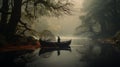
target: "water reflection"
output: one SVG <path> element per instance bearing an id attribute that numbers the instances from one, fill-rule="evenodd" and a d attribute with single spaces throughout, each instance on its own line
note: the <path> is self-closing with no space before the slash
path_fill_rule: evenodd
<path id="1" fill-rule="evenodd" d="M 21 56 L 22 55 L 16 55 L 14 51 L 14 54 L 10 53 L 8 53 L 5 55 L 0 55 L 0 64 L 3 65 L 5 66 L 3 67 L 9 67 L 7 66 L 15 67 L 25 67 L 23 66 L 28 67 L 118 67 L 114 65 L 119 65 L 119 67 L 120 67 L 119 63 L 120 61 L 120 52 L 118 52 L 118 49 L 116 53 L 116 48 L 113 47 L 109 44 L 103 44 L 95 41 L 91 39 L 80 39 L 78 40 L 72 41 L 71 45 L 66 48 L 42 48 L 38 49 L 31 53 L 25 53 L 25 54 Z M 13 64 L 11 60 L 15 61 L 14 62 L 14 64 Z M 22 63 L 24 59 L 24 61 L 26 62 Z M 13 58 L 11 59 L 10 59 L 8 58 Z M 4 60 L 3 58 L 4 56 Z M 14 58 L 16 59 L 12 59 Z M 22 62 L 21 60 L 22 58 Z M 17 66 L 16 65 L 17 63 Z M 13 66 L 14 65 L 16 66 Z"/>
<path id="2" fill-rule="evenodd" d="M 41 49 L 39 52 L 39 55 L 46 53 L 50 52 L 48 53 L 52 52 L 51 53 L 54 51 L 58 51 L 57 52 L 58 57 L 61 53 L 61 50 L 68 51 L 72 52 L 70 51 L 72 51 L 70 46 L 68 46 L 64 48 L 56 47 L 54 47 L 42 48 Z"/>

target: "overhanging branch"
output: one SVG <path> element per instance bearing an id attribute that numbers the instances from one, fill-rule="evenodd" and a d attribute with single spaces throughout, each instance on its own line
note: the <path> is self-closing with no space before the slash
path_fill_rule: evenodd
<path id="1" fill-rule="evenodd" d="M 56 5 L 50 4 L 49 2 L 42 0 L 38 0 L 34 3 L 35 7 L 37 4 L 42 4 L 49 10 L 55 12 L 56 11 L 60 12 L 60 11 L 66 14 L 71 14 L 71 9 L 70 9 L 73 5 L 71 2 L 67 2 L 64 4 L 59 1 Z"/>
<path id="2" fill-rule="evenodd" d="M 20 24 L 22 24 L 25 29 L 31 31 L 29 30 L 33 30 L 27 27 L 27 23 L 25 23 L 20 20 L 19 19 Z"/>

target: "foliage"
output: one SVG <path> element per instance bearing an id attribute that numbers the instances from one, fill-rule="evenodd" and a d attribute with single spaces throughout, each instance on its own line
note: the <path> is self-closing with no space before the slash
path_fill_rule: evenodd
<path id="1" fill-rule="evenodd" d="M 44 15 L 50 16 L 54 16 L 57 17 L 64 14 L 71 14 L 71 9 L 73 5 L 71 1 L 67 0 L 18 0 L 20 1 L 12 0 L 0 0 L 0 3 L 2 3 L 0 11 L 1 14 L 0 29 L 1 30 L 0 33 L 3 34 L 8 37 L 15 34 L 24 35 L 26 31 L 34 32 L 38 33 L 35 30 L 31 29 L 31 24 L 34 23 L 37 18 Z"/>
<path id="2" fill-rule="evenodd" d="M 74 5 L 70 2 L 72 1 L 66 0 L 24 0 L 23 3 L 24 7 L 23 5 L 24 12 L 25 11 L 27 16 L 32 17 L 36 17 L 42 15 L 52 16 L 50 15 L 55 16 L 56 16 L 56 17 L 63 14 L 71 14 L 71 9 L 70 8 Z"/>
<path id="3" fill-rule="evenodd" d="M 73 5 L 69 0 L 0 0 L 0 38 L 1 36 L 0 44 L 1 46 L 7 43 L 10 43 L 11 40 L 11 43 L 16 42 L 20 44 L 21 41 L 22 44 L 25 40 L 26 42 L 26 35 L 24 34 L 28 33 L 26 34 L 31 34 L 31 36 L 35 34 L 36 35 L 37 33 L 40 37 L 40 33 L 35 30 L 31 28 L 31 26 L 36 20 L 37 19 L 44 15 L 49 16 L 53 16 L 57 17 L 64 14 L 71 14 L 71 9 Z M 20 42 L 19 42 L 15 40 L 19 40 Z"/>
<path id="4" fill-rule="evenodd" d="M 120 7 L 119 9 L 120 5 L 119 6 L 120 2 L 119 0 L 105 0 L 107 1 L 101 0 L 90 0 L 90 2 L 86 2 L 87 0 L 84 2 L 84 7 L 83 9 L 84 15 L 81 15 L 80 18 L 82 20 L 83 26 L 86 25 L 90 30 L 91 31 L 97 35 L 114 35 L 119 29 L 119 28 L 120 22 L 119 24 L 120 18 Z M 96 29 L 98 29 L 98 31 L 96 31 L 94 26 L 96 26 Z"/>

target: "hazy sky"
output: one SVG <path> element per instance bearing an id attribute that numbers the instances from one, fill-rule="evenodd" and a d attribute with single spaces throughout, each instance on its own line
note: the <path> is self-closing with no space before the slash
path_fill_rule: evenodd
<path id="1" fill-rule="evenodd" d="M 61 16 L 60 18 L 50 17 L 41 17 L 40 17 L 39 21 L 41 21 L 41 18 L 43 19 L 42 20 L 46 22 L 41 22 L 42 23 L 46 23 L 47 27 L 41 26 L 45 28 L 42 29 L 46 29 L 52 31 L 56 36 L 59 35 L 72 35 L 74 32 L 75 28 L 81 24 L 79 17 L 79 16 L 81 13 L 80 9 L 83 7 L 82 4 L 84 0 L 72 0 L 74 4 L 74 8 L 72 9 L 76 12 L 73 13 L 73 15 L 69 15 Z M 41 31 L 39 29 L 41 28 L 38 29 L 39 26 L 40 28 L 40 24 L 38 23 L 33 25 L 36 29 L 37 28 L 38 31 Z"/>

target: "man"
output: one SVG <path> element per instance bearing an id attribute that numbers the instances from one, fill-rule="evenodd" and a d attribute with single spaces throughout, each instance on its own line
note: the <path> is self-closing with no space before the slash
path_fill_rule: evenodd
<path id="1" fill-rule="evenodd" d="M 60 37 L 58 35 L 58 43 L 60 43 Z"/>

